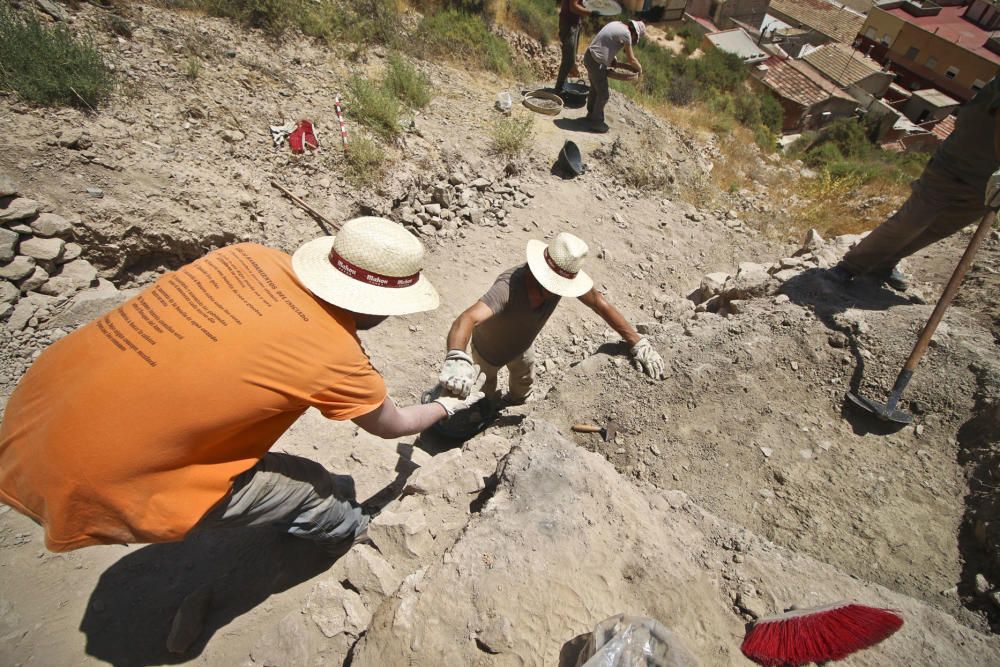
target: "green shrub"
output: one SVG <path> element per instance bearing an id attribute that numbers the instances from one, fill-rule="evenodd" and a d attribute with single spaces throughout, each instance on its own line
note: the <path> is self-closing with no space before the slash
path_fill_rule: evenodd
<path id="1" fill-rule="evenodd" d="M 760 107 L 760 114 L 762 125 L 775 134 L 780 133 L 784 123 L 784 110 L 779 101 L 770 93 L 764 91 L 760 91 L 756 93 Z"/>
<path id="2" fill-rule="evenodd" d="M 400 134 L 399 115 L 399 103 L 395 97 L 386 90 L 384 86 L 377 85 L 368 80 L 355 76 L 348 81 L 348 112 L 356 120 L 384 138 L 394 138 Z"/>
<path id="3" fill-rule="evenodd" d="M 394 54 L 389 57 L 387 70 L 384 85 L 396 98 L 414 108 L 425 108 L 432 98 L 431 85 L 428 77 L 400 56 Z"/>
<path id="4" fill-rule="evenodd" d="M 377 43 L 387 45 L 397 45 L 400 40 L 400 19 L 395 0 L 351 0 L 347 2 L 333 2 L 327 0 L 326 4 L 335 4 L 334 11 L 340 16 L 346 18 L 350 27 L 349 36 L 355 41 L 363 43 Z"/>
<path id="5" fill-rule="evenodd" d="M 876 182 L 889 185 L 902 185 L 916 177 L 926 165 L 929 155 L 924 153 L 898 153 L 884 151 L 869 141 L 869 126 L 857 119 L 841 118 L 821 130 L 806 132 L 788 148 L 789 154 L 800 159 L 809 166 L 820 171 L 822 176 L 833 186 L 848 183 L 863 185 Z"/>
<path id="6" fill-rule="evenodd" d="M 489 31 L 482 17 L 451 9 L 447 9 L 436 13 L 425 15 L 418 26 L 416 33 L 409 41 L 415 54 L 426 59 L 448 58 L 464 63 L 474 63 L 484 69 L 505 75 L 510 72 L 512 64 L 511 54 L 505 41 Z"/>
<path id="7" fill-rule="evenodd" d="M 172 0 L 181 6 L 204 11 L 210 15 L 232 19 L 247 27 L 259 29 L 271 36 L 278 36 L 291 27 L 297 27 L 305 34 L 330 43 L 347 41 L 365 43 L 395 44 L 399 38 L 399 17 L 394 0 Z"/>
<path id="8" fill-rule="evenodd" d="M 683 53 L 687 55 L 691 54 L 699 48 L 701 41 L 701 36 L 688 25 L 684 25 L 674 33 L 677 36 L 681 37 L 683 42 Z M 670 35 L 670 39 L 673 39 L 674 35 Z"/>
<path id="9" fill-rule="evenodd" d="M 345 176 L 350 183 L 357 186 L 371 185 L 376 182 L 382 177 L 387 159 L 383 148 L 376 142 L 364 136 L 356 136 L 351 142 L 344 157 L 345 169 Z"/>
<path id="10" fill-rule="evenodd" d="M 520 156 L 527 148 L 534 136 L 534 118 L 529 115 L 514 115 L 510 116 L 502 116 L 495 121 L 491 129 L 489 149 L 491 153 L 502 156 L 508 159 L 514 159 Z"/>
<path id="11" fill-rule="evenodd" d="M 740 123 L 747 127 L 756 127 L 762 124 L 762 120 L 759 99 L 754 95 L 748 93 L 734 97 L 734 115 Z"/>
<path id="12" fill-rule="evenodd" d="M 696 94 L 696 87 L 694 81 L 689 77 L 684 74 L 673 79 L 668 86 L 666 96 L 671 103 L 680 106 L 687 106 L 695 100 Z"/>
<path id="13" fill-rule="evenodd" d="M 7 3 L 0 4 L 0 88 L 14 91 L 23 99 L 37 104 L 49 106 L 63 106 L 96 107 L 110 95 L 115 85 L 115 78 L 97 47 L 87 38 L 74 36 L 64 25 L 48 26 L 42 24 L 32 15 L 18 15 Z"/>
<path id="14" fill-rule="evenodd" d="M 717 134 L 724 135 L 731 133 L 735 127 L 735 122 L 732 116 L 723 114 L 721 114 L 711 120 L 711 130 Z"/>
<path id="15" fill-rule="evenodd" d="M 527 34 L 540 42 L 544 47 L 555 41 L 557 22 L 553 20 L 551 8 L 553 3 L 548 0 L 510 0 L 510 9 L 513 17 L 518 26 Z"/>
<path id="16" fill-rule="evenodd" d="M 777 134 L 769 128 L 764 125 L 760 125 L 753 129 L 755 143 L 763 150 L 768 153 L 773 153 L 777 148 Z"/>
<path id="17" fill-rule="evenodd" d="M 201 68 L 202 67 L 200 59 L 196 55 L 192 55 L 187 58 L 185 65 L 185 70 L 184 72 L 186 77 L 191 80 L 196 80 L 200 74 Z"/>
<path id="18" fill-rule="evenodd" d="M 109 12 L 106 16 L 105 25 L 109 31 L 116 35 L 129 39 L 133 38 L 133 30 L 131 24 L 125 18 Z"/>
<path id="19" fill-rule="evenodd" d="M 700 47 L 701 39 L 697 34 L 687 34 L 683 40 L 683 52 L 686 54 L 692 54 Z"/>
<path id="20" fill-rule="evenodd" d="M 272 36 L 278 36 L 297 22 L 307 4 L 301 0 L 198 0 L 195 4 L 199 8 L 214 16 L 232 19 L 247 27 L 259 29 Z"/>
<path id="21" fill-rule="evenodd" d="M 840 118 L 831 123 L 822 133 L 822 141 L 834 143 L 842 155 L 850 157 L 859 157 L 871 152 L 873 147 L 867 138 L 864 126 L 857 119 L 845 118 Z"/>
<path id="22" fill-rule="evenodd" d="M 738 56 L 715 49 L 710 49 L 701 57 L 697 59 L 686 59 L 685 64 L 687 68 L 693 71 L 693 76 L 703 87 L 732 92 L 743 88 L 749 73 L 746 65 Z"/>
<path id="23" fill-rule="evenodd" d="M 804 157 L 804 161 L 808 166 L 816 168 L 825 166 L 831 163 L 844 160 L 844 155 L 834 142 L 824 142 L 812 148 Z"/>
<path id="24" fill-rule="evenodd" d="M 842 179 L 851 178 L 862 184 L 871 182 L 885 175 L 887 166 L 874 161 L 841 160 L 830 162 L 824 166 L 825 171 L 834 179 Z"/>
<path id="25" fill-rule="evenodd" d="M 704 94 L 703 99 L 710 111 L 719 116 L 735 117 L 737 113 L 737 98 L 730 93 L 718 90 L 714 90 Z"/>

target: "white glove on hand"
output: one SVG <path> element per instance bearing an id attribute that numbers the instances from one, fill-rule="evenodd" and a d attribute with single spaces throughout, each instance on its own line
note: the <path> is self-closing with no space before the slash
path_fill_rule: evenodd
<path id="1" fill-rule="evenodd" d="M 986 186 L 985 197 L 985 205 L 989 208 L 996 208 L 1000 207 L 1000 169 L 991 175 Z"/>
<path id="2" fill-rule="evenodd" d="M 629 354 L 636 369 L 641 371 L 650 377 L 655 380 L 662 380 L 666 377 L 665 372 L 665 365 L 661 356 L 652 346 L 648 339 L 643 337 L 630 349 Z"/>
<path id="3" fill-rule="evenodd" d="M 437 385 L 423 394 L 420 402 L 424 403 L 435 402 L 441 405 L 446 411 L 449 417 L 460 411 L 471 407 L 486 396 L 481 389 L 486 380 L 485 374 L 479 373 L 477 378 L 470 386 L 467 396 L 464 398 L 442 395 L 444 388 L 441 384 Z"/>
<path id="4" fill-rule="evenodd" d="M 469 393 L 479 374 L 479 369 L 473 362 L 472 358 L 463 351 L 458 349 L 448 351 L 439 378 L 439 383 L 449 394 L 463 399 L 469 396 Z"/>

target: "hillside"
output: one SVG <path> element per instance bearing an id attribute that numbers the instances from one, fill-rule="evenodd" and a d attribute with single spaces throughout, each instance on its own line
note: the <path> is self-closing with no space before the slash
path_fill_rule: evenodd
<path id="1" fill-rule="evenodd" d="M 132 5 L 128 37 L 105 30 L 106 10 L 83 3 L 69 10 L 72 30 L 91 33 L 128 83 L 97 110 L 39 108 L 8 95 L 0 107 L 0 187 L 20 241 L 54 249 L 38 291 L 5 299 L 0 327 L 0 405 L 41 350 L 161 275 L 222 245 L 249 240 L 289 251 L 325 230 L 270 184 L 276 180 L 335 223 L 373 212 L 408 224 L 429 248 L 426 272 L 441 292 L 442 306 L 431 313 L 392 319 L 361 337 L 397 402 L 410 404 L 435 381 L 449 324 L 506 269 L 523 261 L 525 242 L 570 230 L 591 244 L 587 270 L 610 300 L 648 335 L 667 362 L 668 379 L 655 384 L 634 371 L 612 332 L 580 304 L 562 303 L 536 344 L 541 395 L 458 449 L 428 436 L 386 442 L 311 412 L 276 445 L 353 477 L 359 499 L 401 493 L 372 526 L 377 551 L 362 546 L 332 564 L 295 541 L 254 533 L 152 546 L 98 547 L 62 554 L 45 552 L 40 528 L 0 506 L 0 662 L 20 664 L 558 664 L 564 644 L 615 613 L 651 615 L 672 629 L 701 664 L 749 664 L 738 651 L 745 623 L 758 615 L 845 598 L 901 609 L 907 624 L 897 636 L 843 664 L 990 664 L 1000 661 L 1000 540 L 996 494 L 1000 406 L 1000 237 L 989 241 L 906 394 L 917 425 L 889 434 L 842 407 L 844 392 L 856 385 L 873 398 L 885 396 L 969 235 L 965 232 L 908 260 L 915 285 L 906 295 L 865 284 L 839 289 L 821 275 L 858 237 L 803 240 L 798 230 L 779 229 L 802 166 L 746 146 L 744 163 L 730 163 L 726 137 L 671 121 L 613 92 L 607 136 L 578 131 L 573 109 L 554 119 L 514 108 L 533 135 L 520 157 L 496 154 L 497 92 L 536 84 L 457 63 L 406 58 L 429 79 L 433 97 L 419 112 L 403 109 L 399 135 L 383 142 L 388 162 L 367 182 L 342 156 L 334 101 L 351 99 L 351 77 L 380 81 L 393 54 L 384 47 L 327 46 L 292 31 L 279 41 L 224 20 L 150 4 Z M 269 127 L 301 118 L 316 124 L 321 150 L 300 155 L 273 145 Z M 573 180 L 552 168 L 566 139 L 577 142 L 590 169 Z M 178 654 L 166 650 L 171 625 L 184 600 L 191 645 Z M 618 423 L 615 441 L 570 432 L 572 423 Z M 351 102 L 344 108 L 349 141 L 378 136 L 359 127 Z M 749 188 L 718 189 L 718 172 L 746 174 Z"/>

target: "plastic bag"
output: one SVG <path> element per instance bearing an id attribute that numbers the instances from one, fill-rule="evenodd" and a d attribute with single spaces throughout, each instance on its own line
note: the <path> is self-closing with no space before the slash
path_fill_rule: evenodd
<path id="1" fill-rule="evenodd" d="M 697 667 L 698 663 L 673 632 L 655 620 L 647 617 L 635 617 L 618 614 L 599 623 L 591 634 L 577 660 L 574 667 Z"/>
<path id="2" fill-rule="evenodd" d="M 513 104 L 512 97 L 508 91 L 502 91 L 498 93 L 496 103 L 495 105 L 498 110 L 505 113 L 509 113 L 511 111 Z"/>

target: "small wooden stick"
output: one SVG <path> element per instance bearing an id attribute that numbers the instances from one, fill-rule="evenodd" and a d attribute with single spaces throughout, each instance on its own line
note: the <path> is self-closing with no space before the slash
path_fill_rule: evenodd
<path id="1" fill-rule="evenodd" d="M 339 229 L 340 225 L 335 224 L 321 214 L 274 180 L 272 180 L 271 185 L 280 191 L 294 203 L 311 215 L 320 222 L 328 225 L 335 230 Z M 328 231 L 324 229 L 325 232 L 329 233 Z"/>

